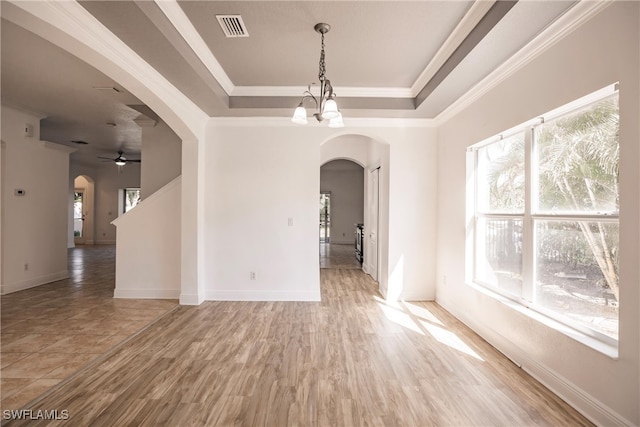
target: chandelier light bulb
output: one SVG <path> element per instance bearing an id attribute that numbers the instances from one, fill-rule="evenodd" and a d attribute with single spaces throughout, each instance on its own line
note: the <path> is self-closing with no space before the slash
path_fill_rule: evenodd
<path id="1" fill-rule="evenodd" d="M 328 127 L 333 128 L 340 128 L 344 127 L 344 123 L 342 118 L 342 114 L 338 111 L 338 116 L 334 118 L 330 119 L 328 126 Z"/>
<path id="2" fill-rule="evenodd" d="M 298 124 L 307 124 L 307 116 L 306 109 L 302 106 L 301 102 L 295 110 L 292 118 L 291 119 L 292 122 Z"/>
<path id="3" fill-rule="evenodd" d="M 333 119 L 337 118 L 340 114 L 338 111 L 337 102 L 331 97 L 325 102 L 322 114 L 322 118 L 325 119 Z"/>

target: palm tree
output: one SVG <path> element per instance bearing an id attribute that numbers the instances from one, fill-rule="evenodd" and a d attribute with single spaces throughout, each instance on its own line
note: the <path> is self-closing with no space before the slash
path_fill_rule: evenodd
<path id="1" fill-rule="evenodd" d="M 537 193 L 532 196 L 538 201 L 533 213 L 617 213 L 619 209 L 618 182 L 619 147 L 618 139 L 619 119 L 617 95 L 569 115 L 537 127 L 535 136 L 537 175 Z M 481 148 L 481 160 L 486 187 L 481 193 L 486 194 L 489 200 L 482 201 L 491 212 L 524 212 L 524 173 L 525 163 L 524 134 L 517 134 L 494 145 Z M 588 249 L 570 237 L 571 233 L 557 233 L 562 240 L 559 246 L 569 252 L 573 262 L 580 264 L 590 264 L 594 258 L 607 284 L 619 302 L 618 267 L 618 227 L 609 222 L 577 221 L 577 226 L 584 236 Z M 548 228 L 575 229 L 575 222 L 550 224 Z M 594 257 L 589 257 L 587 251 Z"/>
<path id="2" fill-rule="evenodd" d="M 558 211 L 610 213 L 617 213 L 619 209 L 618 182 L 619 146 L 618 142 L 619 120 L 617 97 L 602 102 L 569 116 L 541 126 L 536 134 L 536 142 L 538 161 L 539 208 L 543 211 Z M 619 301 L 617 227 L 608 227 L 602 222 L 577 221 L 579 226 L 608 286 Z"/>

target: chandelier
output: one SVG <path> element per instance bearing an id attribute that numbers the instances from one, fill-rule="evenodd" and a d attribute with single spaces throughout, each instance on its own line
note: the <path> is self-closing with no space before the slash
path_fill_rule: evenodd
<path id="1" fill-rule="evenodd" d="M 311 85 L 316 83 L 309 84 L 299 104 L 295 110 L 291 122 L 298 124 L 307 124 L 307 113 L 303 103 L 309 99 L 314 100 L 316 111 L 313 115 L 319 123 L 325 119 L 329 120 L 328 127 L 344 127 L 341 113 L 338 109 L 335 99 L 335 94 L 329 79 L 326 78 L 325 54 L 324 47 L 325 49 L 324 36 L 331 29 L 330 25 L 325 23 L 319 23 L 314 26 L 314 30 L 321 34 L 321 47 L 318 78 L 320 83 L 320 95 L 317 97 L 311 93 Z"/>

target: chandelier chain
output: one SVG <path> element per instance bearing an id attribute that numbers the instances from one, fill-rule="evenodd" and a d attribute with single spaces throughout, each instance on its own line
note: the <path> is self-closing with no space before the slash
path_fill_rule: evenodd
<path id="1" fill-rule="evenodd" d="M 319 65 L 319 80 L 321 81 L 325 80 L 326 67 L 325 64 L 325 52 L 324 33 L 321 33 L 321 51 Z"/>
<path id="2" fill-rule="evenodd" d="M 325 35 L 331 28 L 329 24 L 323 23 L 319 23 L 314 26 L 314 30 L 321 35 L 321 48 L 319 62 L 318 78 L 320 82 L 318 95 L 311 92 L 311 87 L 312 83 L 309 84 L 298 106 L 295 110 L 291 122 L 298 124 L 307 124 L 307 113 L 303 105 L 306 100 L 313 100 L 317 111 L 313 115 L 319 123 L 325 119 L 329 120 L 329 127 L 344 127 L 342 116 L 337 106 L 335 99 L 335 95 L 331 83 L 326 77 L 325 48 Z"/>

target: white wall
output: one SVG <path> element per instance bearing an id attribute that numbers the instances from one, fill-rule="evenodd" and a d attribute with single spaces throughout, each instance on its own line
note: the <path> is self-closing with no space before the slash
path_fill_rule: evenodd
<path id="1" fill-rule="evenodd" d="M 335 160 L 320 166 L 320 191 L 331 193 L 330 212 L 331 229 L 330 233 L 331 243 L 342 244 L 354 244 L 355 236 L 355 225 L 364 222 L 364 172 L 363 167 L 349 160 Z"/>
<path id="2" fill-rule="evenodd" d="M 95 244 L 116 244 L 116 228 L 111 222 L 118 217 L 120 201 L 119 198 L 119 190 L 125 188 L 140 188 L 140 164 L 134 163 L 130 163 L 124 166 L 121 172 L 118 171 L 118 166 L 109 163 L 95 169 Z"/>
<path id="3" fill-rule="evenodd" d="M 180 243 L 181 187 L 181 179 L 177 178 L 141 202 L 133 209 L 115 220 L 114 224 L 117 228 L 116 277 L 115 298 L 163 298 L 176 299 L 180 297 L 181 257 Z"/>
<path id="4" fill-rule="evenodd" d="M 62 146 L 40 141 L 39 117 L 2 106 L 2 136 L 3 145 L 2 189 L 2 274 L 1 293 L 5 294 L 68 277 L 67 264 L 67 235 L 69 155 L 72 150 Z M 24 136 L 24 129 L 27 124 L 33 128 L 33 136 L 29 137 Z M 25 190 L 25 196 L 14 196 L 15 189 Z"/>
<path id="5" fill-rule="evenodd" d="M 635 2 L 616 2 L 487 93 L 479 100 L 439 128 L 438 161 L 443 166 L 438 173 L 438 268 L 437 302 L 466 323 L 593 420 L 604 425 L 639 424 L 639 301 L 638 246 L 639 224 L 638 190 L 640 165 L 638 116 L 639 112 L 639 4 Z M 472 144 L 553 109 L 616 81 L 620 81 L 620 192 L 621 200 L 620 223 L 620 284 L 621 290 L 619 359 L 613 359 L 507 306 L 465 284 L 465 150 Z"/>
<path id="6" fill-rule="evenodd" d="M 142 199 L 144 199 L 170 182 L 181 174 L 182 152 L 181 140 L 178 137 L 168 126 L 165 122 L 161 121 L 154 126 L 149 124 L 141 124 L 142 132 L 142 151 L 141 176 L 141 191 Z"/>
<path id="7" fill-rule="evenodd" d="M 428 128 L 429 132 L 420 139 L 413 137 L 400 138 L 394 143 L 390 144 L 390 172 L 388 184 L 382 181 L 382 185 L 388 185 L 389 202 L 388 207 L 389 227 L 388 231 L 389 245 L 388 273 L 389 281 L 387 297 L 409 300 L 435 300 L 435 289 L 434 276 L 436 265 L 436 197 L 437 145 L 431 143 L 435 138 L 435 131 Z"/>
<path id="8" fill-rule="evenodd" d="M 250 119 L 220 120 L 212 119 L 208 129 L 205 162 L 206 166 L 205 193 L 205 258 L 211 261 L 205 268 L 207 299 L 315 299 L 319 297 L 318 267 L 318 209 L 320 144 L 346 133 L 360 134 L 385 143 L 391 154 L 389 164 L 382 165 L 389 174 L 387 186 L 400 194 L 391 196 L 399 205 L 380 217 L 395 231 L 386 235 L 389 254 L 382 263 L 387 263 L 386 272 L 396 271 L 395 282 L 400 289 L 397 298 L 426 299 L 435 297 L 435 195 L 436 157 L 435 132 L 431 128 L 395 126 L 373 128 L 355 127 L 340 132 L 319 126 L 296 127 L 273 120 Z M 257 281 L 250 280 L 251 271 L 257 272 Z M 294 227 L 288 227 L 288 218 L 294 218 Z M 403 274 L 396 268 L 401 265 Z"/>
<path id="9" fill-rule="evenodd" d="M 373 146 L 379 143 L 374 141 L 369 137 L 363 135 L 351 134 L 343 134 L 332 138 L 326 141 L 321 144 L 320 159 L 320 166 L 332 160 L 339 159 L 345 159 L 353 161 L 361 165 L 376 167 L 380 165 L 369 165 L 369 156 Z"/>
<path id="10" fill-rule="evenodd" d="M 140 188 L 140 164 L 130 163 L 124 166 L 121 171 L 112 163 L 107 163 L 95 168 L 76 163 L 72 160 L 70 168 L 70 177 L 71 181 L 70 190 L 70 218 L 73 214 L 72 207 L 73 192 L 73 181 L 75 177 L 84 176 L 90 179 L 93 183 L 93 220 L 85 222 L 85 229 L 88 235 L 92 235 L 94 239 L 86 244 L 116 244 L 116 227 L 110 223 L 118 217 L 120 201 L 119 196 L 119 190 L 125 188 Z M 73 230 L 70 229 L 70 239 L 73 239 Z"/>
<path id="11" fill-rule="evenodd" d="M 301 128 L 216 126 L 209 125 L 206 150 L 205 250 L 207 259 L 211 261 L 206 267 L 206 299 L 273 300 L 319 300 L 318 209 L 319 179 L 319 144 L 308 138 Z M 256 280 L 250 280 L 250 272 L 256 272 Z"/>

